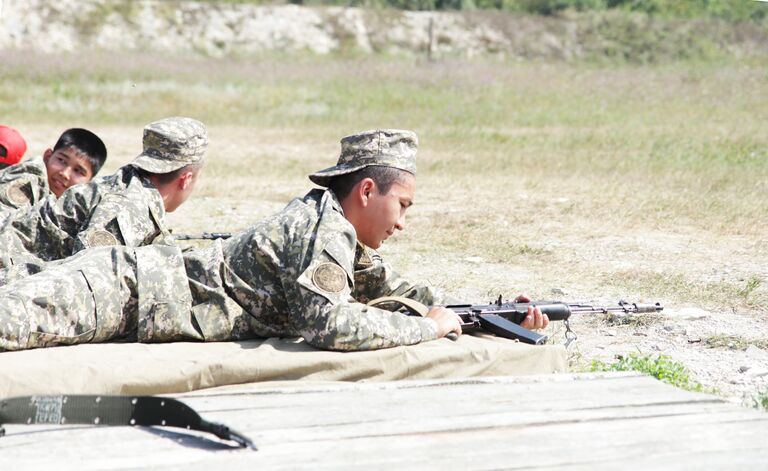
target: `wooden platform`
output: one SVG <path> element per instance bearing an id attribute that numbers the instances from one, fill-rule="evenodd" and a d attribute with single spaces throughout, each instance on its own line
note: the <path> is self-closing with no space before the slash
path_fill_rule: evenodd
<path id="1" fill-rule="evenodd" d="M 476 378 L 430 381 L 402 381 L 379 383 L 268 383 L 212 389 L 175 396 L 197 410 L 207 420 L 222 422 L 252 438 L 260 450 L 236 449 L 210 435 L 167 428 L 5 425 L 7 436 L 0 438 L 0 463 L 3 469 L 109 470 L 142 469 L 226 470 L 231 469 L 438 469 L 630 469 L 729 470 L 768 469 L 768 414 L 727 403 L 714 396 L 682 391 L 648 377 L 630 373 Z"/>

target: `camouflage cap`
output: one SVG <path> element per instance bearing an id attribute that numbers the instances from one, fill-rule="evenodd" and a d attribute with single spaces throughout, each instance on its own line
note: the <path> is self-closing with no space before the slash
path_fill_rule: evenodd
<path id="1" fill-rule="evenodd" d="M 26 142 L 19 132 L 13 128 L 0 125 L 0 145 L 5 149 L 4 156 L 0 153 L 0 164 L 13 165 L 19 162 L 22 158 L 27 148 Z"/>
<path id="2" fill-rule="evenodd" d="M 201 122 L 191 118 L 181 117 L 170 117 L 146 125 L 143 134 L 143 152 L 131 162 L 132 165 L 146 171 L 159 174 L 172 172 L 187 165 L 201 162 L 208 146 L 208 140 L 206 128 Z"/>
<path id="3" fill-rule="evenodd" d="M 350 173 L 369 166 L 385 166 L 397 168 L 415 174 L 416 168 L 415 158 L 418 146 L 418 137 L 413 131 L 389 129 L 387 130 L 372 130 L 345 137 L 341 141 L 341 152 L 337 165 L 309 175 L 311 181 L 321 186 L 327 187 L 333 177 Z"/>

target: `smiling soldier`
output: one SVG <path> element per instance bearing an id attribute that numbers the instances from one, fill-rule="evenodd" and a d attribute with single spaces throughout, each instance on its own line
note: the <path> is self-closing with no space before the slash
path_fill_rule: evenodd
<path id="1" fill-rule="evenodd" d="M 123 245 L 136 247 L 170 240 L 170 234 L 164 222 L 166 213 L 174 211 L 188 199 L 195 187 L 203 167 L 208 143 L 207 130 L 201 121 L 184 117 L 170 117 L 153 122 L 144 127 L 142 153 L 114 174 L 86 184 L 77 185 L 64 191 L 57 200 L 49 196 L 26 210 L 18 210 L 8 215 L 0 230 L 0 285 L 44 269 L 44 263 L 63 259 L 84 249 L 98 246 Z M 76 159 L 82 159 L 79 153 L 46 152 L 46 163 L 54 166 L 71 164 Z M 62 173 L 56 172 L 53 177 L 57 182 Z M 51 183 L 54 192 L 59 183 Z"/>
<path id="2" fill-rule="evenodd" d="M 32 158 L 7 168 L 0 172 L 0 212 L 8 213 L 22 207 L 30 206 L 43 200 L 50 194 L 58 198 L 69 188 L 77 184 L 90 182 L 99 171 L 107 159 L 107 150 L 102 140 L 95 134 L 88 130 L 80 128 L 71 128 L 61 134 L 54 147 L 46 150 L 42 157 Z"/>

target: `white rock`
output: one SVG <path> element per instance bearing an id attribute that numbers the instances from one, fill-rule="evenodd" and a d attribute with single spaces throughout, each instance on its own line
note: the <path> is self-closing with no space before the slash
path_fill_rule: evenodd
<path id="1" fill-rule="evenodd" d="M 684 320 L 697 320 L 710 318 L 713 314 L 710 312 L 699 308 L 691 307 L 680 308 L 682 309 L 673 310 L 665 309 L 663 312 L 667 317 Z"/>
<path id="2" fill-rule="evenodd" d="M 468 256 L 470 257 L 465 257 L 464 260 L 468 262 L 473 263 L 479 264 L 484 262 L 484 260 L 482 257 L 474 256 Z"/>
<path id="3" fill-rule="evenodd" d="M 745 350 L 745 354 L 750 358 L 757 359 L 768 359 L 768 352 L 754 345 L 749 345 Z"/>
<path id="4" fill-rule="evenodd" d="M 753 367 L 748 370 L 747 374 L 751 377 L 763 377 L 768 376 L 768 368 L 760 367 Z"/>

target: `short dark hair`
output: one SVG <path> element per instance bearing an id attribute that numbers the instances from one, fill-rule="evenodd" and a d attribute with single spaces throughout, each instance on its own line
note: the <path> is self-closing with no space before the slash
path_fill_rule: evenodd
<path id="1" fill-rule="evenodd" d="M 376 184 L 379 194 L 383 195 L 387 194 L 394 183 L 402 179 L 409 172 L 397 168 L 386 166 L 368 166 L 354 172 L 334 177 L 331 180 L 328 187 L 336 196 L 339 201 L 343 201 L 350 193 L 356 184 L 366 178 L 371 178 Z"/>
<path id="2" fill-rule="evenodd" d="M 166 184 L 174 180 L 187 171 L 193 171 L 198 168 L 202 168 L 203 162 L 201 161 L 190 164 L 184 166 L 178 169 L 165 173 L 156 173 L 147 171 L 143 169 L 137 168 L 140 175 L 147 177 L 154 176 L 159 184 Z"/>
<path id="3" fill-rule="evenodd" d="M 107 158 L 107 150 L 105 145 L 101 139 L 95 134 L 88 130 L 80 128 L 72 128 L 67 130 L 60 136 L 53 149 L 54 152 L 58 150 L 73 147 L 86 156 L 91 165 L 94 177 L 100 170 Z"/>

